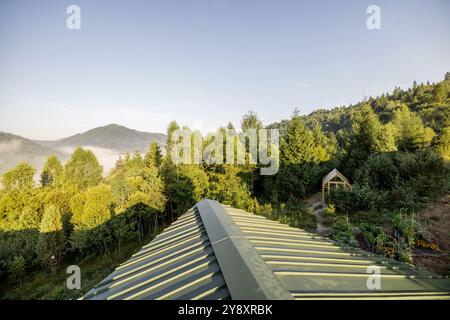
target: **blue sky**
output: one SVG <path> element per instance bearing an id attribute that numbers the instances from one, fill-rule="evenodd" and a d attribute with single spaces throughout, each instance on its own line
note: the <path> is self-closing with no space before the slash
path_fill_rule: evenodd
<path id="1" fill-rule="evenodd" d="M 116 123 L 144 131 L 165 132 L 168 122 L 174 120 L 205 132 L 231 121 L 238 125 L 243 114 L 250 109 L 256 111 L 265 124 L 289 117 L 295 107 L 305 115 L 318 108 L 326 108 L 357 102 L 364 97 L 390 91 L 397 85 L 408 87 L 414 81 L 440 81 L 450 68 L 450 0 L 394 0 L 312 1 L 218 0 L 110 1 L 100 0 L 42 1 L 0 0 L 0 130 L 38 139 L 56 139 L 110 123 Z M 66 8 L 71 4 L 80 5 L 82 29 L 74 32 L 66 28 Z M 381 8 L 381 30 L 371 31 L 366 28 L 366 8 L 373 3 Z"/>

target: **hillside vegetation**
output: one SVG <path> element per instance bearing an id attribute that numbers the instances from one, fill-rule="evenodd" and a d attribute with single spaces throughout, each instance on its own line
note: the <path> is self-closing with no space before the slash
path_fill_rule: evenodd
<path id="1" fill-rule="evenodd" d="M 450 156 L 450 74 L 445 81 L 435 84 L 416 84 L 409 90 L 396 89 L 394 93 L 349 106 L 302 116 L 295 112 L 291 119 L 268 126 L 281 128 L 280 169 L 275 176 L 260 176 L 258 165 L 175 165 L 170 156 L 173 146 L 171 139 L 179 124 L 172 122 L 167 129 L 167 155 L 163 156 L 157 142 L 151 143 L 145 154 L 134 153 L 118 160 L 113 170 L 104 179 L 102 168 L 92 151 L 77 148 L 64 166 L 57 157 L 49 157 L 40 175 L 40 184 L 34 182 L 35 169 L 25 162 L 4 174 L 1 181 L 4 188 L 0 191 L 0 268 L 4 275 L 1 285 L 2 298 L 73 298 L 88 290 L 91 285 L 105 276 L 121 258 L 126 257 L 202 198 L 209 198 L 295 226 L 315 230 L 315 216 L 300 203 L 303 198 L 320 190 L 322 177 L 335 167 L 347 176 L 353 185 L 352 190 L 335 189 L 327 199 L 328 206 L 325 210 L 332 237 L 349 246 L 363 246 L 367 249 L 402 261 L 413 262 L 413 250 L 418 247 L 434 251 L 442 250 L 418 213 L 424 205 L 448 193 L 450 182 L 448 163 Z M 83 290 L 69 290 L 64 287 L 64 268 L 70 264 L 82 265 Z M 242 119 L 241 130 L 265 127 L 254 112 L 248 112 Z M 211 137 L 205 136 L 204 146 Z M 353 230 L 360 229 L 359 237 Z"/>

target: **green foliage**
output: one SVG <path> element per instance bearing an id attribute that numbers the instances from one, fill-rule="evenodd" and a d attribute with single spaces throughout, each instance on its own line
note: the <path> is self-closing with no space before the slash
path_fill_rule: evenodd
<path id="1" fill-rule="evenodd" d="M 444 79 L 446 81 L 450 81 L 450 72 L 446 72 Z"/>
<path id="2" fill-rule="evenodd" d="M 352 230 L 352 226 L 347 216 L 338 216 L 334 218 L 332 226 L 330 229 L 330 234 L 331 238 L 337 241 L 342 243 L 357 248 L 358 244 L 353 234 Z"/>
<path id="3" fill-rule="evenodd" d="M 9 266 L 9 272 L 12 276 L 14 280 L 21 282 L 21 279 L 25 272 L 26 266 L 26 262 L 24 258 L 25 257 L 18 255 L 20 256 L 15 256 Z"/>
<path id="4" fill-rule="evenodd" d="M 61 182 L 62 175 L 63 171 L 63 167 L 61 163 L 56 156 L 50 156 L 47 160 L 45 164 L 41 174 L 41 178 L 40 182 L 43 187 L 48 186 L 53 187 L 58 186 Z"/>
<path id="5" fill-rule="evenodd" d="M 256 113 L 252 111 L 250 111 L 244 115 L 241 121 L 241 127 L 242 131 L 244 131 L 250 129 L 259 129 L 263 128 L 263 124 L 262 123 L 259 119 Z"/>
<path id="6" fill-rule="evenodd" d="M 416 114 L 410 111 L 406 105 L 402 105 L 401 108 L 394 111 L 394 115 L 393 124 L 397 131 L 397 142 L 399 150 L 408 151 L 414 151 L 419 149 L 423 149 L 428 146 L 429 146 L 435 134 L 433 130 L 424 126 L 420 117 Z"/>
<path id="7" fill-rule="evenodd" d="M 444 81 L 434 84 L 416 84 L 411 88 L 407 90 L 402 90 L 398 88 L 391 94 L 385 94 L 354 105 L 337 107 L 331 110 L 319 109 L 304 117 L 308 127 L 312 127 L 314 123 L 319 122 L 325 132 L 335 134 L 339 131 L 349 131 L 352 126 L 352 117 L 364 104 L 369 104 L 379 117 L 382 123 L 386 123 L 392 120 L 394 111 L 402 105 L 407 105 L 410 110 L 418 114 L 421 118 L 425 126 L 432 128 L 436 132 L 445 127 L 450 126 L 450 114 L 448 111 L 450 107 L 450 80 L 447 76 Z M 270 125 L 271 128 L 279 128 L 283 133 L 288 121 L 284 121 Z"/>
<path id="8" fill-rule="evenodd" d="M 337 155 L 338 149 L 337 143 L 336 139 L 334 135 L 327 135 L 323 132 L 321 124 L 317 120 L 313 125 L 312 131 L 315 145 L 314 155 L 315 154 L 319 162 L 323 162 L 330 161 L 333 156 Z"/>
<path id="9" fill-rule="evenodd" d="M 280 169 L 275 179 L 269 178 L 264 187 L 269 191 L 267 196 L 271 199 L 277 199 L 277 201 L 287 201 L 291 199 L 299 199 L 312 192 L 318 188 L 323 170 L 319 163 L 329 160 L 336 147 L 330 139 L 323 134 L 319 125 L 317 123 L 313 131 L 306 127 L 303 120 L 298 115 L 294 115 L 288 124 L 285 132 L 281 139 L 280 154 Z"/>
<path id="10" fill-rule="evenodd" d="M 404 240 L 405 243 L 411 248 L 414 244 L 417 234 L 417 222 L 414 218 L 414 214 L 409 215 L 409 216 L 405 213 L 400 212 L 395 215 L 392 220 L 394 227 L 399 234 Z"/>
<path id="11" fill-rule="evenodd" d="M 286 203 L 281 203 L 274 206 L 266 207 L 259 213 L 270 219 L 279 221 L 281 223 L 287 224 L 293 227 L 301 228 L 312 232 L 316 230 L 317 225 L 316 216 L 311 212 L 295 202 L 288 202 Z"/>
<path id="12" fill-rule="evenodd" d="M 316 227 L 316 216 L 298 204 L 302 198 L 319 190 L 322 177 L 335 167 L 346 174 L 352 183 L 352 190 L 337 188 L 331 191 L 325 212 L 333 238 L 351 246 L 357 245 L 353 232 L 357 226 L 367 239 L 372 250 L 403 261 L 411 261 L 412 244 L 420 236 L 419 226 L 410 213 L 419 209 L 423 203 L 446 193 L 450 188 L 450 173 L 444 160 L 449 160 L 450 141 L 450 80 L 435 84 L 416 84 L 409 90 L 396 89 L 392 94 L 381 96 L 356 105 L 328 110 L 318 110 L 307 116 L 295 115 L 290 119 L 267 127 L 281 129 L 280 170 L 276 176 L 259 176 L 258 165 L 175 165 L 169 157 L 173 148 L 172 135 L 179 126 L 175 121 L 171 123 L 167 131 L 167 155 L 163 157 L 157 143 L 151 143 L 145 156 L 137 152 L 118 160 L 114 168 L 106 179 L 102 179 L 102 168 L 91 151 L 77 148 L 64 168 L 55 156 L 48 159 L 40 176 L 40 186 L 35 186 L 34 180 L 35 170 L 24 162 L 5 174 L 1 180 L 3 188 L 0 192 L 0 269 L 9 271 L 11 275 L 22 275 L 23 270 L 38 270 L 34 288 L 22 283 L 32 298 L 46 297 L 60 299 L 79 297 L 80 292 L 70 292 L 62 286 L 60 271 L 54 269 L 55 283 L 50 283 L 38 261 L 45 266 L 54 266 L 50 257 L 55 255 L 56 263 L 65 263 L 64 259 L 89 260 L 91 256 L 109 257 L 99 266 L 88 268 L 84 278 L 95 279 L 85 290 L 112 270 L 112 261 L 121 261 L 130 253 L 197 202 L 206 197 L 298 227 L 313 231 Z M 254 111 L 243 116 L 240 129 L 260 129 L 264 126 Z M 11 297 L 23 297 L 21 290 L 11 290 Z M 211 141 L 211 136 L 202 137 L 198 131 L 204 146 Z M 131 252 L 127 248 L 131 245 L 135 246 Z"/>
<path id="13" fill-rule="evenodd" d="M 331 191 L 327 201 L 337 208 L 337 210 L 342 212 L 349 213 L 349 212 L 357 209 L 356 202 L 356 198 L 355 193 L 349 190 L 341 188 L 336 188 Z"/>
<path id="14" fill-rule="evenodd" d="M 80 193 L 72 198 L 70 207 L 72 212 L 71 221 L 74 228 L 71 238 L 71 243 L 73 248 L 82 251 L 92 248 L 102 248 L 106 251 L 110 242 L 108 230 L 106 223 L 112 216 L 111 208 L 112 204 L 112 195 L 109 187 L 105 185 L 100 185 L 93 187 L 89 187 L 84 193 Z"/>
<path id="15" fill-rule="evenodd" d="M 168 158 L 169 159 L 170 159 L 172 152 L 174 143 L 173 139 L 173 135 L 175 131 L 180 129 L 179 125 L 174 121 L 172 121 L 169 125 L 167 131 L 167 137 L 166 150 Z"/>
<path id="16" fill-rule="evenodd" d="M 329 201 L 336 205 L 336 209 L 346 212 L 369 209 L 371 210 L 394 209 L 404 208 L 410 211 L 419 208 L 418 204 L 425 198 L 436 198 L 449 190 L 449 171 L 445 166 L 442 158 L 431 152 L 406 153 L 402 152 L 375 154 L 369 157 L 355 173 L 355 182 L 352 191 L 340 189 L 332 190 Z"/>
<path id="17" fill-rule="evenodd" d="M 21 256 L 25 259 L 27 267 L 31 267 L 36 265 L 36 244 L 38 240 L 39 234 L 39 230 L 26 230 L 28 231 L 0 232 L 0 269 L 6 270 L 10 269 L 10 265 L 16 256 Z"/>
<path id="18" fill-rule="evenodd" d="M 392 130 L 381 124 L 377 116 L 370 105 L 364 103 L 352 117 L 352 126 L 351 131 L 343 138 L 345 139 L 344 144 L 345 153 L 342 162 L 345 163 L 344 173 L 350 173 L 362 165 L 370 155 L 379 152 L 395 151 L 395 146 L 393 143 L 393 138 L 389 134 Z"/>
<path id="19" fill-rule="evenodd" d="M 386 256 L 392 259 L 396 259 L 403 262 L 412 263 L 412 250 L 411 246 L 407 243 L 403 237 L 394 237 L 390 235 L 383 231 L 380 231 L 374 240 L 374 245 L 377 252 Z"/>
<path id="20" fill-rule="evenodd" d="M 74 186 L 79 189 L 82 190 L 86 189 L 91 186 L 95 186 L 99 184 L 102 178 L 102 166 L 98 162 L 93 152 L 89 150 L 85 150 L 80 147 L 78 147 L 74 152 L 69 160 L 65 166 L 64 171 L 64 181 L 66 184 Z"/>
<path id="21" fill-rule="evenodd" d="M 24 207 L 21 213 L 18 223 L 18 228 L 16 228 L 20 230 L 27 229 L 35 229 L 39 227 L 41 218 L 40 212 L 35 208 L 31 206 L 28 206 Z"/>
<path id="22" fill-rule="evenodd" d="M 299 116 L 294 116 L 290 122 L 286 133 L 282 138 L 280 148 L 280 162 L 282 165 L 299 164 L 303 164 L 311 162 L 316 162 L 318 158 L 314 151 L 315 151 L 315 146 L 313 133 L 307 128 L 302 120 Z"/>
<path id="23" fill-rule="evenodd" d="M 244 183 L 242 178 L 239 177 L 240 169 L 238 166 L 228 165 L 224 165 L 217 168 L 209 173 L 210 184 L 206 194 L 208 198 L 215 199 L 220 202 L 237 208 L 245 209 L 252 205 L 253 200 L 252 200 L 249 186 Z"/>
<path id="24" fill-rule="evenodd" d="M 273 193 L 276 193 L 277 198 L 281 201 L 287 201 L 291 199 L 299 199 L 316 189 L 317 189 L 321 171 L 319 165 L 308 163 L 301 165 L 296 165 L 282 166 L 279 170 L 275 184 Z"/>
<path id="25" fill-rule="evenodd" d="M 449 127 L 443 128 L 440 136 L 436 137 L 435 145 L 434 146 L 435 149 L 445 160 L 450 161 L 450 125 Z"/>
<path id="26" fill-rule="evenodd" d="M 30 194 L 26 192 L 14 191 L 10 192 L 5 192 L 1 195 L 0 202 L 0 231 L 16 230 L 20 230 L 21 228 L 19 221 L 22 212 L 26 207 L 30 199 Z"/>
<path id="27" fill-rule="evenodd" d="M 141 203 L 146 205 L 156 211 L 160 212 L 164 211 L 166 200 L 164 193 L 164 187 L 163 182 L 159 174 L 159 168 L 151 164 L 141 157 L 140 153 L 135 153 L 133 156 L 127 155 L 124 160 L 118 162 L 108 178 L 111 188 L 112 195 L 117 206 L 116 211 L 119 213 L 137 204 Z"/>
<path id="28" fill-rule="evenodd" d="M 37 245 L 37 256 L 43 264 L 53 268 L 54 264 L 59 264 L 62 257 L 64 245 L 64 241 L 62 229 L 62 219 L 61 214 L 57 207 L 52 205 L 47 208 L 46 209 L 42 218 L 39 231 L 40 233 Z"/>
<path id="29" fill-rule="evenodd" d="M 149 149 L 144 158 L 144 164 L 148 167 L 154 167 L 158 168 L 161 166 L 162 160 L 162 156 L 160 148 L 157 142 L 152 142 L 149 147 Z"/>
<path id="30" fill-rule="evenodd" d="M 16 166 L 16 167 L 5 173 L 3 175 L 1 182 L 6 192 L 7 191 L 27 191 L 25 192 L 31 191 L 34 185 L 34 181 L 33 178 L 35 173 L 35 169 L 25 162 L 22 162 Z"/>
<path id="31" fill-rule="evenodd" d="M 101 185 L 97 186 L 88 188 L 85 194 L 83 213 L 82 216 L 75 215 L 71 218 L 76 229 L 81 229 L 86 230 L 92 229 L 102 224 L 111 218 L 112 195 L 109 187 L 105 185 Z"/>
<path id="32" fill-rule="evenodd" d="M 336 211 L 335 205 L 333 204 L 327 204 L 327 207 L 324 209 L 323 213 L 326 215 L 330 216 L 335 215 Z"/>

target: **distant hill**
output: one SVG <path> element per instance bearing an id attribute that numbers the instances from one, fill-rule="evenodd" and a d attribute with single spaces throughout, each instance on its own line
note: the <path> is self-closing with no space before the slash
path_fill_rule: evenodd
<path id="1" fill-rule="evenodd" d="M 78 134 L 62 139 L 51 141 L 32 140 L 13 134 L 0 132 L 0 175 L 15 166 L 21 161 L 25 161 L 29 163 L 40 172 L 48 156 L 52 155 L 56 155 L 60 160 L 64 161 L 68 159 L 75 148 L 79 146 L 87 148 L 93 151 L 104 168 L 104 173 L 107 174 L 109 170 L 114 164 L 118 157 L 128 152 L 135 152 L 133 151 L 145 152 L 151 142 L 156 141 L 161 147 L 163 151 L 166 143 L 166 135 L 158 133 L 143 132 L 131 129 L 115 124 L 111 124 L 104 126 L 95 128 L 83 133 Z"/>
<path id="2" fill-rule="evenodd" d="M 406 105 L 412 111 L 419 115 L 425 125 L 432 128 L 436 133 L 440 133 L 443 128 L 450 126 L 450 73 L 447 73 L 444 80 L 436 83 L 417 84 L 415 81 L 411 88 L 403 90 L 397 87 L 392 93 L 386 93 L 374 98 L 369 98 L 365 101 L 360 102 L 349 106 L 342 106 L 331 109 L 318 109 L 307 115 L 303 116 L 306 125 L 311 128 L 317 123 L 321 124 L 322 128 L 325 132 L 336 134 L 340 130 L 349 130 L 351 127 L 351 116 L 364 104 L 370 104 L 374 111 L 378 116 L 381 122 L 386 123 L 392 120 L 394 111 L 402 105 Z M 285 132 L 290 120 L 283 120 L 269 125 L 268 128 L 279 128 L 282 135 Z"/>
<path id="3" fill-rule="evenodd" d="M 58 156 L 61 160 L 65 160 L 68 156 L 56 150 L 39 144 L 31 140 L 15 135 L 8 133 L 0 132 L 0 174 L 1 174 L 15 166 L 21 161 L 25 161 L 29 163 L 37 169 L 41 169 L 48 156 L 53 155 Z"/>
<path id="4" fill-rule="evenodd" d="M 115 124 L 112 124 L 95 128 L 83 133 L 74 135 L 63 139 L 52 141 L 34 141 L 37 143 L 47 147 L 56 148 L 66 147 L 89 146 L 116 150 L 122 153 L 138 151 L 145 152 L 151 142 L 156 141 L 160 146 L 164 146 L 166 142 L 166 135 L 158 133 L 143 132 L 131 129 Z"/>

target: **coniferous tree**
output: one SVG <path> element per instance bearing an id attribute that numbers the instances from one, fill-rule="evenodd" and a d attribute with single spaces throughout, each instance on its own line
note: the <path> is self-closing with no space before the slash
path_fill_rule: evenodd
<path id="1" fill-rule="evenodd" d="M 149 147 L 149 149 L 145 155 L 144 160 L 145 165 L 148 167 L 152 167 L 159 168 L 162 162 L 162 157 L 161 150 L 157 142 L 152 142 Z"/>
<path id="2" fill-rule="evenodd" d="M 280 168 L 276 178 L 274 187 L 270 197 L 283 201 L 297 199 L 304 196 L 311 191 L 317 180 L 319 172 L 317 146 L 315 143 L 313 133 L 307 128 L 299 115 L 295 112 L 282 138 L 280 148 Z"/>
<path id="3" fill-rule="evenodd" d="M 259 119 L 256 113 L 252 111 L 250 111 L 244 115 L 241 121 L 241 131 L 245 131 L 249 129 L 259 129 L 263 128 L 263 124 L 262 123 Z"/>
<path id="4" fill-rule="evenodd" d="M 280 149 L 280 161 L 281 165 L 303 164 L 309 162 L 313 162 L 318 160 L 315 151 L 315 146 L 313 134 L 305 125 L 302 119 L 298 115 L 294 115 L 289 124 L 286 134 L 282 137 Z"/>
<path id="5" fill-rule="evenodd" d="M 449 81 L 450 79 L 450 72 L 447 72 L 445 75 L 444 79 L 445 81 Z"/>
<path id="6" fill-rule="evenodd" d="M 446 160 L 450 160 L 450 127 L 447 127 L 442 129 L 441 135 L 436 139 L 435 148 L 438 153 Z"/>
<path id="7" fill-rule="evenodd" d="M 362 165 L 367 158 L 373 153 L 387 151 L 386 148 L 393 148 L 392 142 L 388 143 L 386 142 L 392 140 L 390 136 L 387 133 L 384 126 L 380 122 L 370 105 L 364 104 L 357 112 L 352 119 L 352 127 L 350 132 L 345 139 L 345 154 L 342 163 L 345 163 L 343 170 L 349 177 L 353 176 L 355 170 Z"/>
<path id="8" fill-rule="evenodd" d="M 418 115 L 410 111 L 407 106 L 403 106 L 394 112 L 394 116 L 393 123 L 397 131 L 397 142 L 399 150 L 413 151 L 424 148 L 429 146 L 435 134 L 432 129 L 424 126 L 422 121 Z"/>
<path id="9" fill-rule="evenodd" d="M 163 212 L 166 201 L 164 194 L 164 187 L 163 182 L 159 174 L 159 168 L 152 164 L 151 157 L 147 157 L 147 161 L 141 157 L 140 153 L 136 153 L 132 156 L 128 155 L 121 162 L 118 167 L 113 169 L 108 179 L 111 185 L 111 190 L 117 205 L 117 211 L 121 212 L 139 203 L 146 205 L 158 212 Z"/>
<path id="10" fill-rule="evenodd" d="M 168 160 L 171 160 L 171 156 L 173 147 L 174 146 L 173 135 L 175 131 L 180 129 L 180 128 L 176 121 L 172 121 L 169 125 L 167 131 L 166 153 L 167 156 L 166 156 Z"/>

